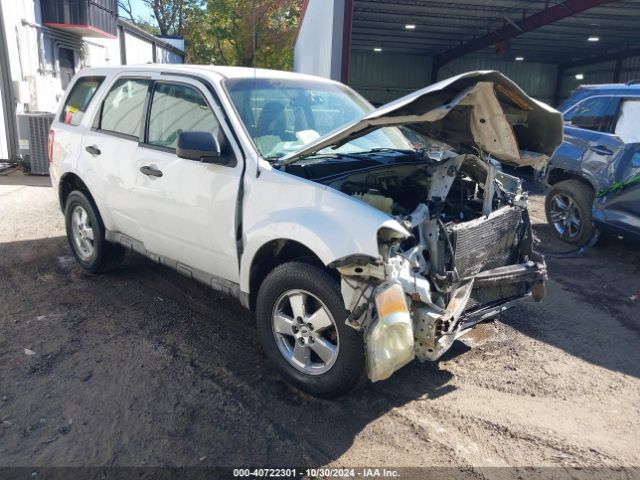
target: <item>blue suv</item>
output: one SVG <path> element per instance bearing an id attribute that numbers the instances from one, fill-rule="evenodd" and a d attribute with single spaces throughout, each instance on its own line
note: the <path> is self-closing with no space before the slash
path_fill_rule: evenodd
<path id="1" fill-rule="evenodd" d="M 545 200 L 546 216 L 553 233 L 563 240 L 578 245 L 584 245 L 592 239 L 597 230 L 607 231 L 619 236 L 640 238 L 640 83 L 631 82 L 626 84 L 582 86 L 559 108 L 564 118 L 564 141 L 556 150 L 544 174 L 545 181 L 549 187 Z"/>

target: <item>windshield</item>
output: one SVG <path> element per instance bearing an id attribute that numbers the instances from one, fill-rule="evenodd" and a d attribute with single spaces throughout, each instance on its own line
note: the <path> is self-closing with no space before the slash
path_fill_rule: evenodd
<path id="1" fill-rule="evenodd" d="M 238 113 L 260 154 L 265 158 L 271 160 L 277 159 L 296 151 L 315 140 L 340 127 L 361 117 L 374 109 L 369 103 L 350 89 L 339 84 L 319 81 L 299 79 L 229 79 L 224 82 Z M 354 154 L 380 149 L 414 150 L 409 140 L 396 128 L 385 127 L 349 142 L 337 149 L 327 148 L 315 154 Z"/>

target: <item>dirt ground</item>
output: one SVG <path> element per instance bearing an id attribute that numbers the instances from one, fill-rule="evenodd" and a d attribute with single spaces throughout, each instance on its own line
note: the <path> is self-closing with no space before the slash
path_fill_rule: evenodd
<path id="1" fill-rule="evenodd" d="M 120 270 L 95 277 L 82 272 L 72 258 L 64 236 L 63 219 L 49 186 L 24 186 L 0 184 L 0 466 L 161 466 L 412 466 L 454 467 L 456 474 L 472 478 L 513 478 L 555 467 L 631 467 L 640 465 L 640 270 L 640 248 L 618 240 L 606 240 L 579 258 L 548 257 L 550 279 L 543 304 L 527 301 L 504 313 L 498 322 L 478 326 L 437 363 L 411 363 L 385 382 L 368 385 L 347 397 L 333 402 L 315 399 L 288 388 L 266 361 L 255 334 L 254 317 L 235 301 L 132 253 Z M 559 252 L 571 249 L 549 238 L 540 195 L 533 195 L 532 212 L 544 253 Z M 517 472 L 492 467 L 517 466 Z"/>

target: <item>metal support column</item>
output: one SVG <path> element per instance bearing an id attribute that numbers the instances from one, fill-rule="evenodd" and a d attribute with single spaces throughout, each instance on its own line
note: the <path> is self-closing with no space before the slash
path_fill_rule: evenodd
<path id="1" fill-rule="evenodd" d="M 2 109 L 5 123 L 7 142 L 7 147 L 9 160 L 18 160 L 16 116 L 16 107 L 14 99 L 13 86 L 10 70 L 9 57 L 7 46 L 7 38 L 5 34 L 5 26 L 1 2 L 0 5 L 0 85 L 3 107 Z"/>
<path id="2" fill-rule="evenodd" d="M 118 31 L 119 44 L 120 48 L 120 57 L 121 65 L 127 65 L 126 52 L 126 37 L 125 39 L 126 31 L 122 25 L 118 25 L 117 31 Z"/>
<path id="3" fill-rule="evenodd" d="M 558 65 L 557 75 L 554 94 L 553 99 L 553 107 L 557 107 L 560 101 L 560 96 L 564 71 L 563 67 L 560 65 Z"/>
<path id="4" fill-rule="evenodd" d="M 622 70 L 622 64 L 624 59 L 620 57 L 617 57 L 615 65 L 613 75 L 613 83 L 619 83 L 620 81 L 621 74 Z"/>

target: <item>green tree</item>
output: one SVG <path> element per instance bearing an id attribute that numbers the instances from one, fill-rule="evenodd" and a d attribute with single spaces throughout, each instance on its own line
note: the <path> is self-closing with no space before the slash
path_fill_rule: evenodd
<path id="1" fill-rule="evenodd" d="M 208 0 L 205 7 L 186 8 L 184 12 L 185 17 L 184 32 L 188 63 L 218 64 L 281 69 L 291 69 L 293 62 L 293 50 L 296 32 L 301 12 L 301 0 Z"/>

